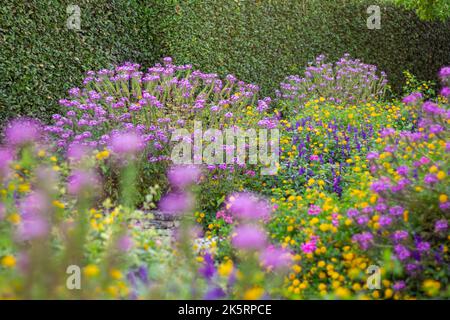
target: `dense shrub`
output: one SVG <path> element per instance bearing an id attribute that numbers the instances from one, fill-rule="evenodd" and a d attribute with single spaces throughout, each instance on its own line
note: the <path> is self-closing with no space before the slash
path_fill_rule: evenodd
<path id="1" fill-rule="evenodd" d="M 69 98 L 58 101 L 64 112 L 53 115 L 53 124 L 46 127 L 46 131 L 52 134 L 56 141 L 57 149 L 68 158 L 77 158 L 80 150 L 92 149 L 96 151 L 106 183 L 108 195 L 116 197 L 117 169 L 115 158 L 109 159 L 109 153 L 119 154 L 128 153 L 129 149 L 139 149 L 137 159 L 139 174 L 136 178 L 140 181 L 140 195 L 144 197 L 147 187 L 164 182 L 165 170 L 170 162 L 174 145 L 181 141 L 189 143 L 191 150 L 188 155 L 184 154 L 188 161 L 197 163 L 207 157 L 206 144 L 213 141 L 215 134 L 210 132 L 207 138 L 207 130 L 240 127 L 244 130 L 251 127 L 266 126 L 269 120 L 264 120 L 271 98 L 258 99 L 258 86 L 241 81 L 229 74 L 223 81 L 215 74 L 209 74 L 193 69 L 191 65 L 174 65 L 171 58 L 166 57 L 163 64 L 156 64 L 145 73 L 140 71 L 140 64 L 126 63 L 111 69 L 103 69 L 99 71 L 88 71 L 81 88 L 75 87 L 69 90 Z M 229 163 L 224 162 L 228 152 L 234 153 L 234 149 L 228 149 L 220 142 L 223 149 L 220 164 L 207 163 L 211 179 L 206 179 L 206 183 L 222 182 L 219 190 L 205 188 L 211 199 L 211 192 L 219 192 L 220 197 L 226 195 L 226 185 L 231 175 L 238 176 L 251 174 L 245 164 Z M 195 139 L 204 141 L 205 146 L 202 150 L 196 151 Z M 195 127 L 194 121 L 199 121 L 201 128 Z M 175 133 L 176 128 L 185 131 Z"/>
<path id="2" fill-rule="evenodd" d="M 320 54 L 325 54 L 332 62 L 347 52 L 367 63 L 376 65 L 387 73 L 389 79 L 395 88 L 399 89 L 401 85 L 402 71 L 408 69 L 419 78 L 425 80 L 435 78 L 439 67 L 449 62 L 450 40 L 449 22 L 441 23 L 423 22 L 412 12 L 389 6 L 383 1 L 346 1 L 342 0 L 280 1 L 225 1 L 218 3 L 214 0 L 181 2 L 168 0 L 162 2 L 172 14 L 167 16 L 163 24 L 163 44 L 165 52 L 173 57 L 180 63 L 193 63 L 202 70 L 223 74 L 232 73 L 247 81 L 259 84 L 264 90 L 273 91 L 286 75 L 298 73 L 310 61 Z M 368 16 L 367 7 L 378 4 L 381 8 L 381 30 L 369 30 L 366 25 Z"/>
<path id="3" fill-rule="evenodd" d="M 140 1 L 107 1 L 103 0 L 95 1 L 81 0 L 74 3 L 80 7 L 81 31 L 69 30 L 65 24 L 70 14 L 65 11 L 70 2 L 64 1 L 16 1 L 8 0 L 2 2 L 0 9 L 0 127 L 5 123 L 5 119 L 20 115 L 27 115 L 47 120 L 58 109 L 57 100 L 72 86 L 79 85 L 83 73 L 88 70 L 104 68 L 123 61 L 132 60 L 151 65 L 158 59 L 156 29 L 151 19 L 144 17 L 152 15 L 153 9 Z"/>
<path id="4" fill-rule="evenodd" d="M 280 90 L 276 92 L 279 98 L 286 99 L 293 101 L 298 107 L 302 107 L 306 102 L 312 99 L 320 99 L 330 102 L 340 104 L 353 104 L 379 100 L 383 99 L 386 88 L 387 80 L 383 71 L 378 74 L 376 66 L 365 64 L 359 60 L 351 59 L 349 55 L 345 54 L 339 61 L 331 63 L 326 63 L 326 57 L 322 55 L 317 57 L 314 62 L 310 62 L 304 73 L 303 77 L 296 75 L 288 76 L 280 86 Z M 294 107 L 293 110 L 289 109 L 286 111 L 297 111 Z"/>
<path id="5" fill-rule="evenodd" d="M 421 22 L 414 13 L 391 7 L 382 7 L 381 30 L 367 30 L 367 6 L 377 4 L 371 1 L 358 2 L 350 1 L 282 1 L 256 2 L 248 0 L 238 1 L 182 1 L 170 0 L 146 2 L 137 0 L 91 1 L 83 0 L 77 2 L 81 10 L 81 31 L 68 30 L 65 23 L 69 15 L 66 11 L 67 2 L 61 1 L 19 1 L 3 1 L 0 11 L 0 68 L 2 76 L 0 82 L 0 124 L 13 115 L 34 115 L 46 121 L 57 108 L 57 101 L 64 91 L 79 83 L 80 76 L 84 71 L 104 68 L 126 61 L 136 61 L 147 67 L 164 55 L 172 55 L 178 63 L 194 63 L 198 69 L 223 75 L 230 73 L 245 81 L 259 84 L 266 94 L 275 90 L 286 75 L 299 73 L 316 55 L 324 53 L 333 61 L 346 52 L 386 71 L 393 87 L 401 88 L 402 71 L 408 69 L 420 79 L 428 80 L 434 78 L 439 66 L 449 63 L 450 39 L 449 22 Z"/>

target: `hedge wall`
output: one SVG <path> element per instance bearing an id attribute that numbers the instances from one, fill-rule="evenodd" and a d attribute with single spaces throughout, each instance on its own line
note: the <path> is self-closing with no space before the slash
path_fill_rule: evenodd
<path id="1" fill-rule="evenodd" d="M 67 89 L 81 82 L 85 71 L 109 66 L 120 61 L 131 60 L 146 64 L 152 64 L 160 55 L 154 41 L 156 34 L 152 21 L 146 17 L 153 16 L 153 6 L 142 4 L 146 1 L 86 0 L 67 1 L 47 0 L 35 0 L 21 1 L 2 0 L 0 7 L 0 127 L 7 117 L 18 115 L 32 115 L 48 120 L 58 106 L 56 101 L 66 95 Z M 69 16 L 65 8 L 70 4 L 77 4 L 81 11 L 81 31 L 69 30 L 66 26 L 66 21 Z"/>
<path id="2" fill-rule="evenodd" d="M 165 1 L 167 5 L 173 5 L 175 14 L 167 18 L 163 40 L 165 52 L 175 57 L 178 62 L 190 62 L 201 68 L 212 72 L 227 73 L 234 73 L 241 78 L 258 83 L 266 90 L 275 88 L 286 75 L 297 72 L 318 54 L 325 53 L 332 59 L 336 59 L 346 52 L 366 62 L 375 64 L 387 72 L 390 79 L 398 90 L 402 77 L 402 71 L 408 69 L 420 78 L 427 79 L 435 78 L 439 67 L 450 62 L 450 21 L 443 23 L 422 22 L 413 12 L 382 5 L 383 1 L 307 0 L 259 0 L 226 1 L 206 0 L 194 0 L 192 1 Z M 379 3 L 381 8 L 381 30 L 371 30 L 367 29 L 368 6 Z"/>
<path id="3" fill-rule="evenodd" d="M 381 30 L 367 30 L 366 23 L 368 6 L 378 1 L 372 0 L 192 0 L 79 0 L 75 1 L 47 0 L 14 1 L 3 0 L 0 9 L 0 127 L 8 117 L 19 115 L 34 115 L 47 121 L 57 107 L 57 100 L 65 96 L 68 88 L 81 83 L 83 71 L 105 67 L 130 59 L 148 67 L 163 56 L 172 55 L 177 63 L 191 63 L 203 70 L 223 74 L 232 73 L 244 80 L 260 84 L 266 94 L 271 94 L 285 76 L 299 71 L 318 54 L 324 53 L 335 59 L 348 52 L 366 62 L 376 64 L 386 71 L 393 82 L 399 87 L 402 70 L 408 69 L 422 79 L 434 78 L 440 65 L 450 64 L 450 23 L 422 23 L 413 13 L 390 7 L 382 9 Z M 81 32 L 66 29 L 66 5 L 76 3 L 81 9 Z"/>

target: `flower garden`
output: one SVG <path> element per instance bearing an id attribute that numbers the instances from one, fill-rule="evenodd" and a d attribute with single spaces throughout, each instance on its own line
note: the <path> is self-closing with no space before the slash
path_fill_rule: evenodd
<path id="1" fill-rule="evenodd" d="M 450 299 L 450 134 L 450 67 L 445 62 L 436 73 L 436 81 L 417 79 L 410 71 L 403 71 L 406 81 L 400 93 L 393 89 L 389 72 L 345 52 L 338 60 L 321 53 L 298 72 L 286 73 L 273 91 L 231 74 L 199 68 L 194 58 L 187 64 L 178 64 L 178 58 L 165 57 L 154 63 L 123 62 L 112 67 L 88 70 L 66 94 L 59 96 L 56 114 L 7 117 L 0 132 L 0 299 L 20 299 L 271 300 L 306 300 L 311 299 L 368 300 Z M 233 134 L 231 145 L 222 141 L 224 131 Z M 174 161 L 181 154 L 185 162 Z M 423 16 L 434 14 L 425 10 Z"/>
<path id="2" fill-rule="evenodd" d="M 303 76 L 288 76 L 280 85 L 276 97 L 261 97 L 258 86 L 243 82 L 230 75 L 225 78 L 195 70 L 189 65 L 175 65 L 170 57 L 144 72 L 138 64 L 127 63 L 110 70 L 88 71 L 81 88 L 72 88 L 60 102 L 60 112 L 48 126 L 32 118 L 15 118 L 6 126 L 0 154 L 1 191 L 0 220 L 0 297 L 5 298 L 219 299 L 400 299 L 443 298 L 449 296 L 449 166 L 448 107 L 450 67 L 443 67 L 439 73 L 443 88 L 435 100 L 426 100 L 419 90 L 399 100 L 385 100 L 386 76 L 376 68 L 346 55 L 336 62 L 327 62 L 323 55 L 307 67 Z M 191 128 L 197 119 L 214 128 L 241 127 L 278 128 L 280 132 L 279 160 L 275 175 L 260 175 L 261 164 L 173 165 L 169 154 L 174 145 L 170 134 L 180 128 Z M 176 220 L 176 226 L 167 237 L 154 227 L 144 228 L 140 222 L 151 219 L 157 211 Z M 68 266 L 80 267 L 82 275 L 82 289 L 67 290 Z M 367 280 L 369 266 L 375 266 L 380 273 L 380 284 L 374 289 Z"/>

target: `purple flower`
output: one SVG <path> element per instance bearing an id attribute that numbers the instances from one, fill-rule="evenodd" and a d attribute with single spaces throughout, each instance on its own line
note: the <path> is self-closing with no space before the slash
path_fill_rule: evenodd
<path id="1" fill-rule="evenodd" d="M 442 111 L 441 110 L 437 104 L 429 101 L 426 101 L 422 106 L 423 111 L 428 112 L 426 113 L 438 114 Z"/>
<path id="2" fill-rule="evenodd" d="M 378 159 L 379 155 L 379 153 L 375 152 L 368 152 L 367 157 L 368 160 Z"/>
<path id="3" fill-rule="evenodd" d="M 436 176 L 437 175 L 431 174 L 427 174 L 424 178 L 424 182 L 427 184 L 433 184 L 437 182 L 438 182 L 438 180 Z"/>
<path id="4" fill-rule="evenodd" d="M 204 300 L 216 300 L 221 299 L 226 297 L 226 294 L 222 288 L 218 287 L 213 287 L 207 291 L 204 297 Z"/>
<path id="5" fill-rule="evenodd" d="M 441 69 L 439 72 L 439 77 L 443 80 L 445 80 L 450 77 L 450 66 L 446 66 L 442 68 Z"/>
<path id="6" fill-rule="evenodd" d="M 359 211 L 357 209 L 351 208 L 353 209 L 349 209 L 347 212 L 347 216 L 351 218 L 356 216 L 359 215 Z"/>
<path id="7" fill-rule="evenodd" d="M 389 214 L 391 214 L 393 216 L 402 216 L 404 211 L 404 209 L 400 206 L 394 206 L 389 209 Z"/>
<path id="8" fill-rule="evenodd" d="M 10 170 L 10 164 L 13 160 L 13 153 L 11 150 L 4 148 L 0 148 L 0 180 L 1 182 L 1 178 L 5 177 L 9 174 Z"/>
<path id="9" fill-rule="evenodd" d="M 50 229 L 46 216 L 50 209 L 48 196 L 41 192 L 37 191 L 28 195 L 20 204 L 20 210 L 22 221 L 17 231 L 18 238 L 23 241 L 30 240 L 43 237 L 47 235 Z"/>
<path id="10" fill-rule="evenodd" d="M 422 99 L 423 95 L 419 92 L 415 92 L 403 98 L 402 102 L 408 105 L 415 104 L 418 100 Z"/>
<path id="11" fill-rule="evenodd" d="M 41 124 L 36 120 L 29 119 L 25 118 L 21 118 L 11 121 L 6 129 L 5 136 L 7 142 L 14 146 L 18 146 L 37 141 L 41 135 Z"/>
<path id="12" fill-rule="evenodd" d="M 364 250 L 366 250 L 372 245 L 373 241 L 373 235 L 369 232 L 362 232 L 364 233 L 352 235 L 354 236 L 352 238 L 353 241 L 358 243 L 360 247 Z"/>
<path id="13" fill-rule="evenodd" d="M 91 148 L 78 142 L 74 142 L 69 145 L 69 146 L 67 150 L 67 157 L 70 159 L 77 161 L 81 160 L 83 158 L 88 155 L 88 154 L 91 150 Z"/>
<path id="14" fill-rule="evenodd" d="M 192 209 L 193 203 L 193 199 L 189 194 L 185 193 L 170 193 L 165 196 L 160 200 L 159 204 L 159 208 L 164 214 L 175 215 L 186 213 Z"/>
<path id="15" fill-rule="evenodd" d="M 321 208 L 319 206 L 315 205 L 310 205 L 309 209 L 308 210 L 308 214 L 311 215 L 317 215 L 321 212 Z"/>
<path id="16" fill-rule="evenodd" d="M 416 244 L 416 247 L 419 252 L 424 252 L 430 250 L 430 243 L 421 241 Z"/>
<path id="17" fill-rule="evenodd" d="M 237 217 L 244 219 L 261 219 L 268 218 L 270 214 L 270 206 L 265 200 L 261 199 L 255 195 L 248 193 L 244 192 L 233 195 L 229 198 L 229 209 L 232 214 Z"/>
<path id="18" fill-rule="evenodd" d="M 440 95 L 447 98 L 450 97 L 450 87 L 443 87 L 441 90 Z"/>
<path id="19" fill-rule="evenodd" d="M 239 249 L 248 250 L 256 250 L 264 248 L 266 244 L 266 235 L 264 231 L 257 227 L 250 225 L 242 225 L 234 228 L 234 235 L 232 241 L 233 246 Z"/>
<path id="20" fill-rule="evenodd" d="M 403 166 L 399 166 L 396 171 L 399 175 L 405 176 L 408 175 L 409 171 L 409 167 L 404 165 Z"/>
<path id="21" fill-rule="evenodd" d="M 389 181 L 388 179 L 384 178 L 383 178 L 373 182 L 370 187 L 372 191 L 377 192 L 375 193 L 380 193 L 389 189 L 390 186 Z"/>
<path id="22" fill-rule="evenodd" d="M 410 251 L 404 246 L 400 244 L 398 244 L 394 247 L 394 251 L 398 259 L 402 261 L 410 257 L 411 255 Z"/>
<path id="23" fill-rule="evenodd" d="M 203 266 L 199 269 L 199 273 L 205 278 L 209 280 L 210 279 L 214 276 L 215 272 L 214 260 L 213 260 L 212 256 L 208 253 L 204 255 L 204 261 Z"/>
<path id="24" fill-rule="evenodd" d="M 393 289 L 396 291 L 400 291 L 406 287 L 406 285 L 404 281 L 398 281 L 393 284 Z"/>
<path id="25" fill-rule="evenodd" d="M 314 252 L 316 249 L 316 240 L 314 239 L 311 240 L 306 242 L 302 244 L 301 245 L 301 250 L 306 254 L 308 254 Z"/>
<path id="26" fill-rule="evenodd" d="M 74 195 L 79 195 L 84 192 L 88 193 L 94 189 L 98 188 L 100 184 L 100 180 L 98 176 L 92 171 L 79 170 L 75 170 L 72 174 L 68 179 L 67 189 L 69 194 Z"/>
<path id="27" fill-rule="evenodd" d="M 197 183 L 199 179 L 201 174 L 201 170 L 196 166 L 177 166 L 171 168 L 168 173 L 168 178 L 172 186 L 182 189 L 192 184 Z"/>
<path id="28" fill-rule="evenodd" d="M 450 201 L 445 201 L 447 202 L 441 203 L 439 204 L 439 208 L 444 211 L 448 210 L 449 208 L 450 210 Z"/>
<path id="29" fill-rule="evenodd" d="M 123 133 L 118 133 L 113 136 L 111 142 L 111 150 L 119 155 L 135 155 L 144 148 L 144 144 L 142 139 L 138 134 L 131 132 L 127 132 Z"/>
<path id="30" fill-rule="evenodd" d="M 134 244 L 133 243 L 133 239 L 128 235 L 124 235 L 120 237 L 117 242 L 117 247 L 120 251 L 125 252 L 127 252 L 131 250 Z"/>
<path id="31" fill-rule="evenodd" d="M 287 267 L 290 263 L 292 258 L 291 253 L 284 249 L 272 246 L 270 246 L 263 251 L 260 257 L 261 262 L 266 268 L 275 269 L 281 269 Z"/>
<path id="32" fill-rule="evenodd" d="M 44 237 L 49 233 L 50 227 L 48 221 L 43 217 L 39 215 L 33 215 L 23 219 L 17 231 L 18 238 L 22 241 L 26 241 Z"/>
<path id="33" fill-rule="evenodd" d="M 399 242 L 408 238 L 409 235 L 407 231 L 403 230 L 398 230 L 393 233 L 392 237 L 395 242 Z"/>
<path id="34" fill-rule="evenodd" d="M 439 220 L 438 219 L 435 223 L 435 231 L 438 232 L 443 232 L 447 230 L 448 228 L 448 224 L 447 220 L 443 219 Z"/>
<path id="35" fill-rule="evenodd" d="M 6 214 L 6 210 L 5 206 L 1 203 L 0 204 L 0 221 L 4 219 Z"/>
<path id="36" fill-rule="evenodd" d="M 392 218 L 391 217 L 386 215 L 381 215 L 379 219 L 379 223 L 381 227 L 385 227 L 389 226 L 392 222 Z"/>

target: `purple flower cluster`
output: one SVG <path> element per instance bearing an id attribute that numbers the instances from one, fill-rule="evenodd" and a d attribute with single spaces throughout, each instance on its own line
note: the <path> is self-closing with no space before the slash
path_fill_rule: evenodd
<path id="1" fill-rule="evenodd" d="M 195 70 L 189 65 L 174 66 L 171 58 L 165 58 L 163 64 L 158 64 L 148 69 L 147 73 L 139 72 L 140 64 L 126 63 L 111 70 L 89 71 L 83 82 L 83 88 L 73 88 L 69 90 L 69 98 L 58 101 L 65 111 L 53 116 L 53 124 L 44 128 L 55 137 L 59 148 L 66 151 L 71 144 L 75 143 L 99 149 L 107 147 L 118 153 L 133 153 L 147 147 L 149 162 L 162 161 L 167 160 L 162 151 L 169 142 L 170 135 L 173 129 L 184 125 L 188 119 L 203 117 L 204 111 L 209 114 L 204 120 L 210 122 L 227 116 L 231 117 L 244 107 L 254 103 L 261 113 L 269 108 L 270 98 L 256 100 L 259 90 L 258 86 L 240 81 L 233 76 L 229 76 L 223 81 L 215 74 L 210 74 Z"/>
<path id="2" fill-rule="evenodd" d="M 364 102 L 378 99 L 383 96 L 387 82 L 386 75 L 383 71 L 378 75 L 376 66 L 363 63 L 358 59 L 351 59 L 350 54 L 345 54 L 340 60 L 334 63 L 325 63 L 325 56 L 321 55 L 317 57 L 314 63 L 310 63 L 306 69 L 303 78 L 297 75 L 289 76 L 281 83 L 281 87 L 277 94 L 277 98 L 289 99 L 298 102 L 300 106 L 312 98 L 318 98 L 322 97 L 330 102 L 338 104 L 353 104 L 359 102 Z"/>

